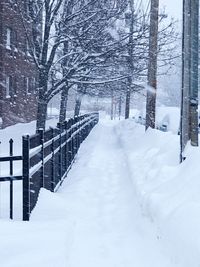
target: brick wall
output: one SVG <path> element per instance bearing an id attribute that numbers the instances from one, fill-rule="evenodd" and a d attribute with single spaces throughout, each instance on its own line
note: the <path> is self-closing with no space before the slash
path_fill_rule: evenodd
<path id="1" fill-rule="evenodd" d="M 16 6 L 14 0 L 0 0 L 0 117 L 2 118 L 4 127 L 20 122 L 27 122 L 35 119 L 37 106 L 37 72 L 33 61 L 28 51 L 25 31 L 19 10 Z M 6 46 L 7 42 L 7 29 L 11 29 L 11 34 L 10 47 Z M 31 29 L 31 25 L 28 21 L 28 16 L 25 20 L 25 26 L 28 30 L 28 36 Z M 21 9 L 24 13 L 24 4 L 25 0 L 21 0 Z M 8 96 L 6 88 L 8 87 L 11 89 Z M 10 86 L 7 84 L 10 83 Z"/>

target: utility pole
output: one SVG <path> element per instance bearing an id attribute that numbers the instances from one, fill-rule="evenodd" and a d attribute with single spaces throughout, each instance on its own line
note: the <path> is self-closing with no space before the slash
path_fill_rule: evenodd
<path id="1" fill-rule="evenodd" d="M 199 9 L 199 0 L 183 0 L 183 22 L 182 45 L 182 79 L 181 112 L 180 135 L 180 142 L 181 148 L 180 159 L 181 163 L 185 158 L 183 153 L 186 145 L 189 140 L 191 140 L 191 145 L 198 146 L 198 43 Z"/>
<path id="2" fill-rule="evenodd" d="M 190 43 L 191 65 L 190 94 L 190 131 L 191 145 L 194 146 L 198 146 L 198 54 L 199 24 L 199 0 L 190 0 L 191 8 L 191 29 L 190 33 L 191 33 Z"/>
<path id="3" fill-rule="evenodd" d="M 148 73 L 148 86 L 147 90 L 146 109 L 146 129 L 147 131 L 148 127 L 155 128 L 155 123 L 156 105 L 156 101 L 157 79 L 157 58 L 158 36 L 158 24 L 159 4 L 159 0 L 151 0 L 150 17 L 150 26 L 149 47 L 149 52 Z"/>

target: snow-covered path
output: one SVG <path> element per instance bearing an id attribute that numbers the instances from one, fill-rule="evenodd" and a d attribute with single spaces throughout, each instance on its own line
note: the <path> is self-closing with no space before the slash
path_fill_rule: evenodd
<path id="1" fill-rule="evenodd" d="M 33 212 L 30 223 L 17 222 L 17 227 L 10 223 L 5 239 L 8 246 L 4 244 L 0 245 L 0 255 L 2 250 L 5 256 L 0 261 L 0 265 L 6 267 L 96 267 L 171 267 L 175 266 L 165 254 L 162 248 L 162 242 L 157 235 L 156 229 L 149 219 L 143 216 L 136 196 L 128 163 L 119 137 L 116 132 L 117 122 L 105 121 L 99 123 L 92 131 L 89 137 L 82 145 L 75 163 L 63 185 L 57 193 L 53 194 L 45 190 L 41 192 L 37 207 Z M 16 256 L 14 252 L 12 259 L 6 256 L 7 251 L 14 251 L 17 246 Z M 5 235 L 2 226 L 0 232 L 1 237 Z"/>
<path id="2" fill-rule="evenodd" d="M 68 179 L 59 192 L 60 202 L 62 202 L 61 210 L 65 206 L 64 210 L 57 211 L 58 205 L 50 215 L 58 220 L 65 219 L 70 220 L 72 229 L 66 250 L 66 264 L 62 266 L 75 267 L 118 267 L 130 267 L 134 266 L 141 267 L 173 266 L 162 254 L 161 247 L 154 228 L 152 224 L 146 218 L 142 216 L 135 194 L 129 171 L 129 167 L 118 137 L 115 131 L 115 123 L 108 122 L 100 123 L 92 132 L 90 136 L 82 146 L 76 163 L 70 173 Z M 40 204 L 36 212 L 40 213 L 39 218 L 42 219 L 42 215 L 49 217 L 50 211 L 45 215 Z"/>

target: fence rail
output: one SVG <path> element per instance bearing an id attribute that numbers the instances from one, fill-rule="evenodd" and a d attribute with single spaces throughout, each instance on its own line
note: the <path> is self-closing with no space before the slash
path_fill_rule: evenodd
<path id="1" fill-rule="evenodd" d="M 0 157 L 0 162 L 7 162 L 10 166 L 10 175 L 2 177 L 0 177 L 0 182 L 6 181 L 10 183 L 10 218 L 13 219 L 13 181 L 22 180 L 22 186 L 23 220 L 29 220 L 31 212 L 37 203 L 39 192 L 42 187 L 53 192 L 61 185 L 73 163 L 77 152 L 82 142 L 88 135 L 93 127 L 98 123 L 99 117 L 98 113 L 93 113 L 72 118 L 62 124 L 58 123 L 56 128 L 51 128 L 45 131 L 40 129 L 36 134 L 30 136 L 28 135 L 22 137 L 22 156 L 13 156 L 13 139 L 10 140 L 10 152 L 8 157 Z M 13 173 L 13 161 L 22 161 L 22 175 L 14 176 Z"/>

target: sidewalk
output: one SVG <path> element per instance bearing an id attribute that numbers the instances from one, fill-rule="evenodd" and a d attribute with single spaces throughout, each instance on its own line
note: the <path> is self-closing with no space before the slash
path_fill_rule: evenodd
<path id="1" fill-rule="evenodd" d="M 89 137 L 82 145 L 75 163 L 61 189 L 55 194 L 42 190 L 36 209 L 33 212 L 30 223 L 17 222 L 17 225 L 12 223 L 8 225 L 1 223 L 6 227 L 7 235 L 5 235 L 6 244 L 0 243 L 0 265 L 6 267 L 36 267 L 134 267 L 175 267 L 165 256 L 162 251 L 162 245 L 151 222 L 142 215 L 131 180 L 131 173 L 119 139 L 115 131 L 118 122 L 105 121 L 100 122 L 92 131 Z M 8 252 L 14 251 L 17 246 L 16 253 L 10 258 Z M 6 232 L 1 225 L 0 230 L 0 237 Z"/>

